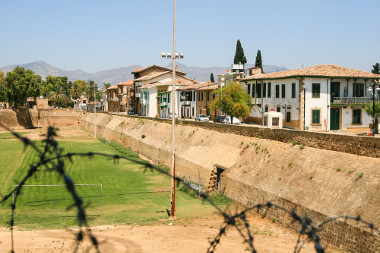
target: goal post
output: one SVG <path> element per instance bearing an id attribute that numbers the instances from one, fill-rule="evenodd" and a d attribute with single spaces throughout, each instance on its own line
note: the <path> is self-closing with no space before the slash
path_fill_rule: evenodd
<path id="1" fill-rule="evenodd" d="M 103 189 L 102 184 L 74 184 L 74 186 L 99 186 L 100 188 L 100 205 L 101 217 L 103 214 Z M 21 185 L 21 187 L 65 187 L 68 185 Z M 16 187 L 20 187 L 20 185 L 15 185 L 13 186 L 12 197 L 12 203 L 14 206 L 15 202 L 15 191 Z M 13 211 L 12 215 L 14 218 L 15 214 L 15 211 Z"/>

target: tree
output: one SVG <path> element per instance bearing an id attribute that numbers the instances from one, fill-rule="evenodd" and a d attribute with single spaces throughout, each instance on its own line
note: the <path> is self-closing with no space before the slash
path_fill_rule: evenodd
<path id="1" fill-rule="evenodd" d="M 17 66 L 12 71 L 7 73 L 5 77 L 5 84 L 7 92 L 8 101 L 14 103 L 15 107 L 19 105 L 24 105 L 28 97 L 32 97 L 35 98 L 40 95 L 41 83 L 41 76 L 37 75 L 31 70 L 25 70 L 24 68 Z"/>
<path id="2" fill-rule="evenodd" d="M 211 82 L 215 82 L 213 73 L 211 73 L 210 76 L 210 80 Z"/>
<path id="3" fill-rule="evenodd" d="M 111 85 L 110 83 L 103 83 L 103 85 L 104 89 L 108 89 Z"/>
<path id="4" fill-rule="evenodd" d="M 241 43 L 239 39 L 238 40 L 236 46 L 236 50 L 234 60 L 234 64 L 243 63 L 241 64 L 246 64 L 247 62 L 247 60 L 244 54 L 244 51 L 241 45 Z"/>
<path id="5" fill-rule="evenodd" d="M 258 50 L 255 63 L 255 67 L 259 67 L 259 68 L 263 69 L 262 63 L 262 59 L 261 52 L 262 51 Z"/>
<path id="6" fill-rule="evenodd" d="M 377 64 L 373 65 L 373 68 L 371 72 L 375 74 L 380 74 L 380 64 L 379 63 L 375 63 Z"/>
<path id="7" fill-rule="evenodd" d="M 378 118 L 380 115 L 380 102 L 376 103 L 375 104 L 375 122 L 373 122 L 375 125 L 375 133 L 378 133 Z M 364 109 L 368 115 L 373 116 L 373 103 L 369 103 L 368 105 L 367 103 Z"/>
<path id="8" fill-rule="evenodd" d="M 4 82 L 4 73 L 0 71 L 0 102 L 4 102 L 8 100 L 7 97 L 7 95 Z"/>
<path id="9" fill-rule="evenodd" d="M 226 113 L 227 115 L 231 116 L 231 123 L 233 123 L 233 117 L 247 117 L 250 112 L 250 106 L 251 98 L 238 82 L 231 82 L 230 84 L 220 89 L 215 91 L 216 96 L 214 100 L 211 105 L 212 110 L 214 110 L 221 107 L 222 111 Z"/>

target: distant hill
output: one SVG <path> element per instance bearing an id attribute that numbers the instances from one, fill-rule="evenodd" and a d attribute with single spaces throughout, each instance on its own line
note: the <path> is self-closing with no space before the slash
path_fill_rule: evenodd
<path id="1" fill-rule="evenodd" d="M 136 65 L 132 65 L 125 67 L 118 68 L 101 71 L 94 73 L 88 73 L 78 69 L 79 70 L 69 71 L 60 69 L 49 64 L 43 61 L 37 61 L 25 64 L 5 66 L 0 68 L 5 74 L 10 71 L 11 71 L 17 66 L 23 67 L 31 70 L 38 74 L 43 78 L 49 75 L 58 76 L 67 76 L 71 81 L 78 80 L 95 80 L 99 85 L 103 85 L 103 83 L 111 83 L 112 85 L 129 80 L 133 78 L 132 71 L 142 66 Z M 187 77 L 201 81 L 208 81 L 212 72 L 217 81 L 217 75 L 225 73 L 231 67 L 208 67 L 204 68 L 198 67 L 188 67 L 182 64 L 177 64 L 181 71 L 187 73 Z M 264 72 L 267 73 L 286 70 L 286 68 L 280 67 L 273 65 L 264 65 Z M 247 68 L 254 66 L 251 64 L 246 64 Z M 170 63 L 167 67 L 171 68 Z"/>

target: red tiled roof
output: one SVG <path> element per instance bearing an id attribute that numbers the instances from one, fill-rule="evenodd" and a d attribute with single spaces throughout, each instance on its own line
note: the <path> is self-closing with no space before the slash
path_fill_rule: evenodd
<path id="1" fill-rule="evenodd" d="M 207 82 L 200 82 L 202 83 L 197 83 L 193 84 L 183 87 L 182 87 L 177 90 L 204 90 L 215 89 L 214 86 L 218 87 L 218 85 L 214 82 L 215 83 Z"/>
<path id="2" fill-rule="evenodd" d="M 316 66 L 300 69 L 289 70 L 287 71 L 276 72 L 265 74 L 258 74 L 242 79 L 246 81 L 251 80 L 277 79 L 291 78 L 298 77 L 324 77 L 331 78 L 329 77 L 336 78 L 358 78 L 379 79 L 380 75 L 354 69 L 343 67 L 336 65 L 316 65 Z"/>
<path id="3" fill-rule="evenodd" d="M 160 81 L 158 81 L 141 86 L 140 88 L 148 88 L 158 86 L 168 86 L 172 85 L 172 78 L 167 78 Z M 188 80 L 183 78 L 176 78 L 176 86 L 187 86 L 192 84 L 193 83 L 192 80 Z"/>
<path id="4" fill-rule="evenodd" d="M 166 71 L 172 71 L 172 69 L 170 68 L 168 68 L 156 65 L 151 65 L 149 66 L 148 66 L 144 68 L 139 68 L 131 72 L 133 74 L 138 73 L 150 68 L 156 67 Z M 185 75 L 185 73 L 177 70 L 176 72 L 181 75 Z"/>
<path id="5" fill-rule="evenodd" d="M 118 89 L 117 85 L 115 85 L 108 88 L 109 89 Z"/>
<path id="6" fill-rule="evenodd" d="M 129 85 L 133 85 L 134 83 L 134 79 L 133 79 L 123 82 L 118 83 L 117 85 L 125 85 L 125 86 Z"/>

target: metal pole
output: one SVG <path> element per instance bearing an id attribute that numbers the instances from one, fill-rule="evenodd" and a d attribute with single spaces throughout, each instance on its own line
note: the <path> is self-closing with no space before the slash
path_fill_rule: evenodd
<path id="1" fill-rule="evenodd" d="M 101 217 L 103 213 L 103 195 L 102 188 L 102 184 L 100 184 L 101 192 Z"/>
<path id="2" fill-rule="evenodd" d="M 305 132 L 306 128 L 306 124 L 305 115 L 306 107 L 305 109 L 306 103 L 306 88 L 304 88 L 304 98 L 303 96 L 304 101 L 302 102 L 304 102 L 303 111 L 303 129 Z"/>
<path id="3" fill-rule="evenodd" d="M 374 138 L 375 136 L 375 94 L 376 88 L 375 90 L 376 86 L 374 80 L 372 83 L 372 94 L 373 106 L 372 111 L 373 109 L 372 115 L 373 113 L 372 117 L 373 115 L 373 122 L 372 133 Z"/>
<path id="4" fill-rule="evenodd" d="M 171 211 L 169 219 L 172 220 L 176 220 L 175 211 L 175 119 L 176 121 L 175 112 L 176 112 L 175 107 L 176 103 L 175 102 L 175 92 L 176 88 L 175 84 L 176 70 L 175 60 L 176 56 L 175 53 L 176 47 L 175 49 L 176 43 L 176 32 L 176 0 L 174 0 L 173 26 L 173 49 L 172 58 L 173 62 L 172 69 L 173 76 L 172 77 L 172 138 L 171 149 L 172 157 L 171 166 L 172 164 L 171 171 L 172 176 L 171 179 Z"/>
<path id="5" fill-rule="evenodd" d="M 94 80 L 94 105 L 95 117 L 94 126 L 95 130 L 94 131 L 95 139 L 97 138 L 96 125 L 96 96 L 95 89 L 96 85 Z"/>

